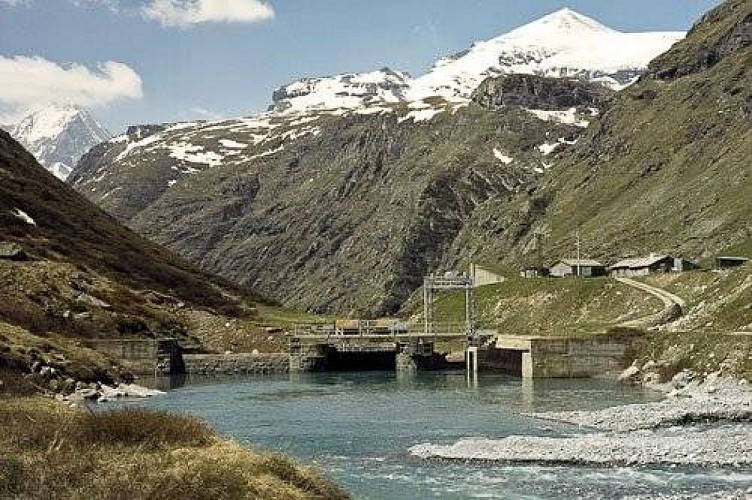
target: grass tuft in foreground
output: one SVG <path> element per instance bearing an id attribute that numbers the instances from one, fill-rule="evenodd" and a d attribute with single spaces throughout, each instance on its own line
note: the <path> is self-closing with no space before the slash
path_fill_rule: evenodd
<path id="1" fill-rule="evenodd" d="M 113 410 L 97 413 L 73 410 L 39 398 L 5 398 L 0 400 L 0 498 L 163 499 L 308 499 L 345 499 L 348 495 L 312 470 L 301 467 L 279 456 L 258 454 L 216 436 L 206 424 L 195 418 L 142 409 Z"/>

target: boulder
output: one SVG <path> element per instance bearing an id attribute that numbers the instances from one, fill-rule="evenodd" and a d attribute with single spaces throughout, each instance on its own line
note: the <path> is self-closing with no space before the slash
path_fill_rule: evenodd
<path id="1" fill-rule="evenodd" d="M 619 375 L 618 380 L 620 383 L 629 384 L 635 385 L 639 383 L 641 371 L 639 367 L 634 364 L 627 368 Z"/>
<path id="2" fill-rule="evenodd" d="M 10 242 L 0 242 L 0 260 L 25 261 L 30 260 L 30 257 L 22 246 L 16 243 Z"/>
<path id="3" fill-rule="evenodd" d="M 672 386 L 678 389 L 684 388 L 685 387 L 696 378 L 696 374 L 692 370 L 686 369 L 679 372 L 671 378 L 671 382 Z"/>
<path id="4" fill-rule="evenodd" d="M 82 304 L 107 310 L 111 310 L 112 306 L 108 303 L 98 298 L 86 293 L 79 293 L 76 298 L 76 301 Z"/>
<path id="5" fill-rule="evenodd" d="M 96 400 L 102 395 L 96 390 L 91 388 L 87 388 L 76 392 L 76 395 L 85 400 Z"/>

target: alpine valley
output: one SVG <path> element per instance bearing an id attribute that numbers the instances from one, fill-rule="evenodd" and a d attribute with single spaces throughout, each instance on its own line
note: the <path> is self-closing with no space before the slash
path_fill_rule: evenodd
<path id="1" fill-rule="evenodd" d="M 131 126 L 126 133 L 96 146 L 80 160 L 68 180 L 75 189 L 140 234 L 181 254 L 193 263 L 293 308 L 375 316 L 398 312 L 429 272 L 462 267 L 472 261 L 506 265 L 532 263 L 542 255 L 550 260 L 572 247 L 575 230 L 579 227 L 588 257 L 610 257 L 617 245 L 635 253 L 653 251 L 678 252 L 697 259 L 731 243 L 743 242 L 752 235 L 750 102 L 750 1 L 728 1 L 700 21 L 684 40 L 684 33 L 620 33 L 567 8 L 438 62 L 427 74 L 416 78 L 390 69 L 299 80 L 276 90 L 268 111 L 231 120 Z"/>

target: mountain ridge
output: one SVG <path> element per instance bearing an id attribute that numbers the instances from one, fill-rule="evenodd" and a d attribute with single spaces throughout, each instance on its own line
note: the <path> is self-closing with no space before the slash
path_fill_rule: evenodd
<path id="1" fill-rule="evenodd" d="M 326 77 L 306 78 L 294 81 L 277 89 L 270 110 L 285 111 L 305 111 L 309 109 L 355 109 L 365 105 L 378 105 L 425 100 L 436 96 L 449 101 L 464 101 L 470 99 L 472 91 L 488 76 L 523 73 L 540 76 L 577 78 L 588 81 L 596 81 L 614 89 L 620 89 L 631 83 L 647 66 L 648 62 L 684 36 L 684 32 L 623 33 L 608 27 L 591 18 L 565 8 L 491 39 L 477 42 L 457 56 L 439 59 L 427 73 L 414 78 L 404 72 L 394 71 L 388 68 L 367 73 L 345 73 Z M 369 93 L 362 90 L 369 84 L 373 90 Z"/>
<path id="2" fill-rule="evenodd" d="M 533 258 L 536 231 L 552 233 L 548 255 L 563 254 L 571 247 L 572 221 L 548 222 L 561 206 L 571 211 L 566 195 L 587 183 L 588 168 L 572 160 L 609 151 L 600 161 L 612 161 L 625 153 L 614 144 L 598 145 L 598 137 L 611 137 L 604 128 L 599 136 L 589 122 L 609 123 L 610 119 L 599 115 L 623 108 L 629 116 L 631 86 L 614 97 L 599 73 L 566 74 L 555 77 L 527 73 L 491 77 L 462 100 L 435 96 L 413 101 L 385 102 L 378 100 L 364 104 L 370 94 L 359 89 L 350 106 L 310 110 L 292 107 L 233 120 L 160 125 L 148 129 L 148 134 L 120 136 L 98 147 L 82 159 L 70 181 L 76 189 L 147 237 L 178 251 L 202 267 L 252 287 L 289 306 L 315 311 L 375 316 L 396 313 L 428 272 L 464 267 L 471 260 L 519 265 Z M 598 248 L 599 255 L 644 251 L 644 241 L 637 239 L 631 247 Z M 625 133 L 635 127 L 627 120 L 618 124 Z M 597 238 L 595 222 L 588 230 L 588 241 Z M 652 90 L 636 102 L 648 103 Z M 279 98 L 306 96 L 292 92 Z M 652 152 L 639 150 L 649 161 Z M 636 74 L 622 75 L 631 83 Z"/>

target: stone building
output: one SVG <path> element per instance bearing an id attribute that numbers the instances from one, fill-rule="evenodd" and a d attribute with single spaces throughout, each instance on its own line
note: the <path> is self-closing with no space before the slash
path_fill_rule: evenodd
<path id="1" fill-rule="evenodd" d="M 604 276 L 607 274 L 605 265 L 597 261 L 589 259 L 563 259 L 554 264 L 550 269 L 550 276 L 555 277 L 579 276 L 588 277 Z"/>
<path id="2" fill-rule="evenodd" d="M 610 266 L 609 271 L 611 276 L 625 277 L 634 276 L 645 276 L 653 273 L 668 272 L 680 272 L 700 268 L 697 264 L 682 258 L 677 258 L 667 255 L 650 254 L 648 257 L 631 258 L 622 260 Z"/>

